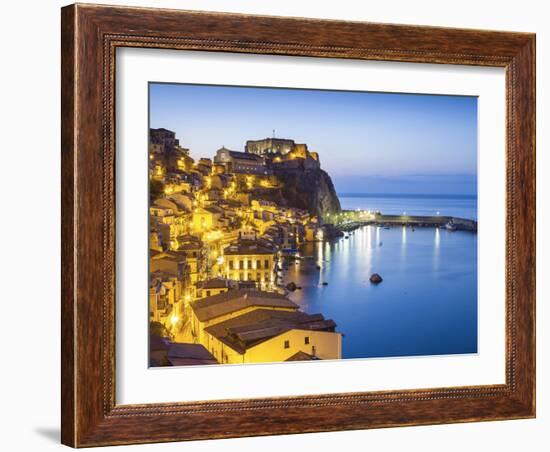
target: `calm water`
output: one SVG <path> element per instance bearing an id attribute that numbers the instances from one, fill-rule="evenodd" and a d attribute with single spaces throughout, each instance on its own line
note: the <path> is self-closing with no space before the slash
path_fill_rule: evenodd
<path id="1" fill-rule="evenodd" d="M 356 358 L 469 353 L 477 353 L 477 234 L 433 228 L 412 228 L 394 227 L 389 229 L 373 226 L 366 226 L 349 235 L 349 239 L 340 239 L 332 243 L 309 243 L 302 250 L 302 256 L 313 256 L 312 260 L 303 260 L 297 264 L 292 264 L 284 274 L 285 281 L 294 281 L 303 288 L 292 293 L 289 297 L 310 313 L 321 313 L 337 322 L 337 330 L 343 333 L 343 358 Z M 384 278 L 380 285 L 372 285 L 368 278 L 376 271 Z M 450 210 L 441 214 L 460 215 Z M 321 271 L 316 268 L 317 264 L 321 265 Z M 345 207 L 347 201 L 341 198 Z M 352 208 L 363 207 L 356 204 Z M 379 209 L 385 214 L 387 209 Z"/>
<path id="2" fill-rule="evenodd" d="M 477 199 L 475 196 L 461 195 L 443 195 L 439 196 L 427 195 L 350 195 L 340 194 L 339 197 L 343 210 L 356 209 L 380 211 L 385 214 L 403 214 L 404 211 L 409 215 L 436 215 L 438 211 L 440 215 L 451 216 L 477 220 Z"/>

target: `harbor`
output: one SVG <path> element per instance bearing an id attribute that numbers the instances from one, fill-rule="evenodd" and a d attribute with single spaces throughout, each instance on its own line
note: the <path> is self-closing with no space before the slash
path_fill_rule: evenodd
<path id="1" fill-rule="evenodd" d="M 339 327 L 344 334 L 342 341 L 342 357 L 349 358 L 426 355 L 456 353 L 475 353 L 477 341 L 477 305 L 476 301 L 477 275 L 477 234 L 464 230 L 451 231 L 442 227 L 420 227 L 413 232 L 410 226 L 393 225 L 388 228 L 371 224 L 364 225 L 348 235 L 331 241 L 307 243 L 299 249 L 299 258 L 286 265 L 282 273 L 283 286 L 293 281 L 297 289 L 288 293 L 288 297 L 306 312 L 321 312 L 329 318 L 337 319 Z M 373 273 L 379 273 L 384 281 L 375 285 L 369 280 Z"/>
<path id="2" fill-rule="evenodd" d="M 397 226 L 423 227 L 442 228 L 450 230 L 460 230 L 473 232 L 477 232 L 477 221 L 458 217 L 437 215 L 431 216 L 407 215 L 387 215 L 380 213 L 372 213 L 352 211 L 344 211 L 344 217 L 347 220 L 337 223 L 337 228 L 343 232 L 350 232 L 363 226 L 370 225 L 386 227 Z"/>

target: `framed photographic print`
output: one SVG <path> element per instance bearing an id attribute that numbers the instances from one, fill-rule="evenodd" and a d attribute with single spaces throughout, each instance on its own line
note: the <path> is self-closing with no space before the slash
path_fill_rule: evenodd
<path id="1" fill-rule="evenodd" d="M 532 34 L 75 4 L 62 9 L 62 443 L 76 447 L 523 418 L 535 416 L 535 38 Z"/>

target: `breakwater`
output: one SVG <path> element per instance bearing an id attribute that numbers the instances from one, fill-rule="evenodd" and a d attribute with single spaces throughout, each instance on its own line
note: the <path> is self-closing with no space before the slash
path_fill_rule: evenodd
<path id="1" fill-rule="evenodd" d="M 426 227 L 442 227 L 453 230 L 461 230 L 477 232 L 477 222 L 473 220 L 449 216 L 424 216 L 402 215 L 386 215 L 377 213 L 366 216 L 357 214 L 356 218 L 352 218 L 348 221 L 334 225 L 339 231 L 348 232 L 365 225 L 374 225 L 386 227 L 397 226 Z"/>

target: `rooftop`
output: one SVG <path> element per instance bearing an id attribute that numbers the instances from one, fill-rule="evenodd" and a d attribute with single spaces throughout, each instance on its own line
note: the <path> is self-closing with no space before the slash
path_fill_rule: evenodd
<path id="1" fill-rule="evenodd" d="M 230 288 L 237 282 L 229 279 L 221 278 L 213 278 L 208 280 L 202 281 L 197 283 L 197 288 L 202 289 L 213 289 L 226 288 Z"/>
<path id="2" fill-rule="evenodd" d="M 174 366 L 187 365 L 217 364 L 217 360 L 213 357 L 203 345 L 191 343 L 170 343 L 167 356 L 169 362 Z"/>
<path id="3" fill-rule="evenodd" d="M 266 137 L 266 138 L 255 140 L 247 140 L 246 144 L 251 143 L 274 142 L 277 143 L 277 142 L 288 143 L 294 143 L 293 139 L 282 138 L 274 137 Z"/>
<path id="4" fill-rule="evenodd" d="M 274 254 L 275 250 L 262 245 L 257 241 L 242 241 L 231 245 L 224 249 L 224 255 L 249 255 L 270 254 Z"/>
<path id="5" fill-rule="evenodd" d="M 150 287 L 152 287 L 162 283 L 166 281 L 167 282 L 172 282 L 176 277 L 176 276 L 168 272 L 166 272 L 161 270 L 157 270 L 155 271 L 151 271 L 150 274 Z"/>
<path id="6" fill-rule="evenodd" d="M 212 335 L 241 354 L 247 350 L 267 340 L 291 330 L 304 330 L 333 331 L 337 324 L 332 320 L 326 320 L 322 314 L 308 314 L 301 311 L 278 311 L 266 309 L 259 309 L 206 328 L 205 331 Z"/>
<path id="7" fill-rule="evenodd" d="M 232 290 L 216 295 L 197 300 L 191 306 L 197 317 L 201 322 L 206 321 L 250 307 L 281 308 L 285 309 L 297 310 L 299 306 L 281 294 L 255 290 L 240 289 Z"/>
<path id="8" fill-rule="evenodd" d="M 170 250 L 168 251 L 164 251 L 154 255 L 150 255 L 151 259 L 154 260 L 160 260 L 160 259 L 173 261 L 174 262 L 181 262 L 185 261 L 185 255 L 177 252 L 177 251 Z"/>
<path id="9" fill-rule="evenodd" d="M 151 352 L 156 351 L 165 351 L 169 349 L 169 342 L 165 339 L 153 334 L 151 336 L 150 334 L 150 339 L 149 348 Z"/>
<path id="10" fill-rule="evenodd" d="M 201 245 L 201 241 L 199 237 L 193 235 L 187 234 L 183 234 L 185 235 L 181 235 L 177 236 L 177 240 L 181 243 L 185 243 L 189 242 L 194 243 Z"/>
<path id="11" fill-rule="evenodd" d="M 299 351 L 287 359 L 285 360 L 288 361 L 303 361 L 316 360 L 320 360 L 320 358 L 304 352 L 303 351 Z"/>
<path id="12" fill-rule="evenodd" d="M 154 133 L 155 132 L 161 131 L 164 132 L 168 132 L 174 134 L 176 133 L 172 131 L 162 127 L 160 128 L 151 128 L 150 131 Z"/>
<path id="13" fill-rule="evenodd" d="M 202 244 L 201 243 L 193 242 L 189 242 L 179 245 L 178 250 L 179 251 L 199 250 L 203 249 L 202 248 Z"/>
<path id="14" fill-rule="evenodd" d="M 223 214 L 224 210 L 220 207 L 215 205 L 211 205 L 211 206 L 204 207 L 204 210 L 210 213 L 215 214 Z M 213 190 L 215 189 L 211 190 L 209 191 L 215 191 Z"/>
<path id="15" fill-rule="evenodd" d="M 259 162 L 263 163 L 263 159 L 262 157 L 255 154 L 248 153 L 230 150 L 224 147 L 218 150 L 221 151 L 227 151 L 229 154 L 231 158 L 238 159 L 253 161 Z"/>

